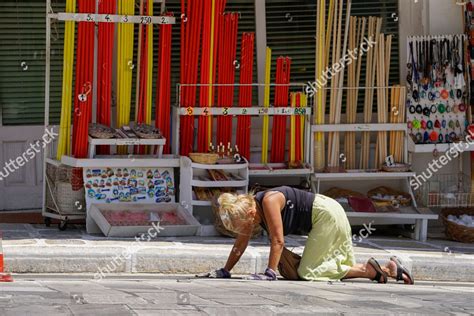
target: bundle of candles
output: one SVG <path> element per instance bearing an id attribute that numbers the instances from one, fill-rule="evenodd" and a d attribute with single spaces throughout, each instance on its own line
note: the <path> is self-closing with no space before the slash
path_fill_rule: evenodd
<path id="1" fill-rule="evenodd" d="M 112 74 L 113 58 L 114 36 L 114 24 L 110 23 L 99 23 L 98 28 L 98 51 L 97 88 L 97 110 L 96 119 L 97 123 L 107 126 L 111 126 L 111 111 L 112 89 Z M 99 2 L 99 14 L 115 14 L 116 10 L 116 0 L 103 0 Z M 110 154 L 110 147 L 101 145 L 96 149 L 99 154 Z"/>
<path id="2" fill-rule="evenodd" d="M 406 91 L 405 87 L 397 86 L 391 87 L 390 108 L 390 123 L 405 123 L 406 101 Z M 403 153 L 404 147 L 405 136 L 403 131 L 392 131 L 389 135 L 389 155 L 393 156 L 395 162 L 400 163 L 405 162 L 405 158 Z"/>
<path id="3" fill-rule="evenodd" d="M 65 21 L 64 46 L 63 76 L 62 87 L 61 112 L 58 147 L 56 159 L 60 160 L 63 155 L 70 154 L 71 117 L 72 99 L 72 82 L 74 62 L 74 45 L 75 21 Z M 70 13 L 74 13 L 76 9 L 76 0 L 66 0 L 66 5 L 65 12 Z"/>
<path id="4" fill-rule="evenodd" d="M 377 57 L 378 43 L 367 52 L 366 73 L 366 78 L 365 80 L 367 89 L 365 90 L 364 111 L 364 123 L 371 123 L 373 111 L 374 90 L 371 88 L 374 86 L 377 61 Z M 370 151 L 370 132 L 363 132 L 361 140 L 360 169 L 369 169 Z M 382 25 L 382 18 L 369 17 L 368 22 L 368 38 L 379 38 Z"/>
<path id="5" fill-rule="evenodd" d="M 73 136 L 72 140 L 73 148 L 73 155 L 77 158 L 83 158 L 87 157 L 88 149 L 88 126 L 91 120 L 92 112 L 92 93 L 94 54 L 94 24 L 87 22 L 79 22 L 78 24 L 76 68 L 75 88 L 74 109 L 74 114 Z M 81 13 L 95 13 L 95 1 L 91 0 L 78 0 L 78 11 Z"/>
<path id="6" fill-rule="evenodd" d="M 199 42 L 202 25 L 202 16 L 204 4 L 204 0 L 183 0 L 181 3 L 181 38 L 180 42 L 181 62 L 180 82 L 184 85 L 181 90 L 181 106 L 186 108 L 195 107 L 196 97 L 198 69 L 198 60 L 200 53 L 200 47 Z M 180 116 L 180 154 L 186 156 L 193 151 L 194 137 L 194 116 Z"/>
<path id="7" fill-rule="evenodd" d="M 170 118 L 171 104 L 170 100 L 171 92 L 171 42 L 172 28 L 171 24 L 162 24 L 159 28 L 159 36 L 160 44 L 159 44 L 157 84 L 156 93 L 157 93 L 156 100 L 155 126 L 162 131 L 164 138 L 168 140 L 164 146 L 163 153 L 168 154 L 170 153 L 170 146 L 169 142 L 170 138 L 170 128 L 171 116 Z M 171 16 L 170 12 L 168 15 Z"/>
<path id="8" fill-rule="evenodd" d="M 251 107 L 252 103 L 252 95 L 253 69 L 254 45 L 255 33 L 243 33 L 242 37 L 241 52 L 240 75 L 239 104 L 240 107 Z M 250 158 L 250 141 L 251 121 L 251 117 L 247 116 L 238 116 L 237 128 L 236 143 L 241 150 L 241 155 L 249 160 Z"/>
<path id="9" fill-rule="evenodd" d="M 212 107 L 214 102 L 214 85 L 216 76 L 216 64 L 214 60 L 217 55 L 217 48 L 220 43 L 218 43 L 220 29 L 222 25 L 220 25 L 220 17 L 223 16 L 226 0 L 210 0 L 204 1 L 203 16 L 202 14 L 203 22 L 202 43 L 200 73 L 200 106 L 205 108 Z M 212 134 L 212 116 L 208 115 L 199 116 L 198 123 L 198 141 L 197 146 L 199 152 L 206 152 L 208 149 L 208 145 L 211 140 Z"/>
<path id="10" fill-rule="evenodd" d="M 270 88 L 271 66 L 271 56 L 272 50 L 267 46 L 266 51 L 265 75 L 264 102 L 263 106 L 267 109 L 270 105 Z M 269 118 L 266 114 L 263 118 L 262 137 L 262 147 L 261 160 L 262 164 L 267 164 L 268 160 L 268 147 L 269 125 Z"/>
<path id="11" fill-rule="evenodd" d="M 130 121 L 131 97 L 132 87 L 132 72 L 135 67 L 133 60 L 134 25 L 130 23 L 119 23 L 117 37 L 118 38 L 117 49 L 117 125 L 119 126 L 128 125 Z M 133 15 L 135 11 L 134 0 L 123 0 L 118 2 L 118 14 L 129 15 Z M 124 155 L 127 151 L 127 148 L 119 145 L 118 152 Z"/>
<path id="12" fill-rule="evenodd" d="M 349 0 L 345 6 L 346 18 L 343 19 L 344 1 L 340 0 L 338 5 L 336 2 L 334 9 L 333 33 L 332 54 L 333 52 L 332 60 L 333 64 L 341 59 L 346 54 L 347 44 L 349 33 L 351 3 Z M 342 89 L 344 80 L 345 67 L 338 71 L 331 79 L 329 124 L 341 124 L 342 99 L 343 91 Z M 328 167 L 339 167 L 340 155 L 340 132 L 330 132 L 328 138 Z M 342 28 L 343 20 L 345 21 L 344 33 L 342 33 Z"/>
<path id="13" fill-rule="evenodd" d="M 226 13 L 220 17 L 219 25 L 223 28 L 220 32 L 218 55 L 218 82 L 219 84 L 217 94 L 217 104 L 221 107 L 232 107 L 234 99 L 234 85 L 235 81 L 236 57 L 238 22 L 238 13 Z M 232 141 L 232 116 L 218 116 L 217 121 L 217 142 L 227 143 Z"/>
<path id="14" fill-rule="evenodd" d="M 139 67 L 137 71 L 137 76 L 136 80 L 138 89 L 138 93 L 136 93 L 136 101 L 135 116 L 137 123 L 151 124 L 152 100 L 152 83 L 153 61 L 153 28 L 152 24 L 147 25 L 139 25 L 138 60 Z M 153 0 L 148 0 L 145 2 L 142 0 L 140 2 L 140 15 L 145 15 L 149 16 L 153 15 Z M 143 146 L 137 146 L 135 153 L 144 154 L 147 149 Z"/>
<path id="15" fill-rule="evenodd" d="M 65 32 L 61 116 L 59 141 L 56 157 L 59 161 L 63 155 L 70 155 L 72 146 L 72 154 L 77 158 L 87 157 L 88 147 L 89 125 L 92 119 L 93 107 L 93 87 L 96 83 L 96 122 L 106 127 L 111 127 L 113 67 L 117 67 L 116 74 L 117 126 L 127 126 L 131 123 L 130 118 L 132 83 L 132 74 L 135 68 L 134 58 L 134 23 L 122 21 L 116 23 L 108 22 L 80 21 L 77 28 L 77 47 L 74 51 L 75 27 L 74 21 L 65 21 Z M 139 24 L 137 65 L 135 119 L 137 124 L 151 124 L 152 116 L 153 24 Z M 159 65 L 157 83 L 156 124 L 169 140 L 170 130 L 170 102 L 171 24 L 160 24 Z M 98 14 L 116 14 L 130 16 L 135 14 L 135 0 L 100 0 L 98 4 Z M 78 12 L 95 14 L 97 0 L 77 0 Z M 140 16 L 153 16 L 153 0 L 140 0 Z M 74 14 L 76 7 L 76 0 L 66 0 L 66 12 Z M 94 78 L 94 48 L 97 48 L 97 79 Z M 99 146 L 98 154 L 110 154 L 109 146 Z M 94 47 L 94 30 L 97 25 L 98 46 Z M 127 148 L 123 145 L 117 149 L 119 154 L 126 153 Z M 115 37 L 117 40 L 117 55 L 114 59 Z M 71 90 L 75 66 L 74 95 Z M 138 148 L 138 153 L 146 153 L 146 147 Z M 71 113 L 74 121 L 71 140 Z M 169 152 L 169 142 L 164 152 Z M 74 100 L 74 110 L 72 110 L 72 100 Z M 114 33 L 117 25 L 117 34 Z"/>
<path id="16" fill-rule="evenodd" d="M 304 117 L 292 115 L 290 119 L 290 164 L 289 162 L 290 167 L 295 167 L 299 166 L 303 163 L 304 151 L 304 134 L 305 124 Z M 300 93 L 291 93 L 290 97 L 291 101 L 291 107 L 295 108 L 302 107 L 306 107 L 307 103 L 307 99 L 305 94 L 298 92 Z"/>
<path id="17" fill-rule="evenodd" d="M 387 88 L 388 86 L 390 63 L 391 43 L 392 35 L 387 36 L 387 40 L 385 40 L 385 35 L 380 33 L 377 48 L 376 54 L 377 52 L 377 107 L 378 123 L 388 123 L 388 100 L 389 94 Z M 387 155 L 387 131 L 379 131 L 377 137 L 375 162 L 376 168 L 380 169 L 385 162 Z M 394 102 L 393 98 L 391 101 Z"/>
<path id="18" fill-rule="evenodd" d="M 359 97 L 359 89 L 358 89 L 360 82 L 362 58 L 358 58 L 355 62 L 351 63 L 348 67 L 348 81 L 347 85 L 349 89 L 347 93 L 346 118 L 348 124 L 352 124 L 356 123 L 357 115 L 357 108 Z M 350 20 L 349 30 L 348 49 L 352 51 L 357 48 L 363 43 L 363 39 L 365 35 L 367 20 L 365 17 L 351 17 Z M 348 169 L 356 169 L 356 132 L 345 132 L 345 142 L 344 147 L 346 159 L 345 167 Z"/>
<path id="19" fill-rule="evenodd" d="M 290 79 L 291 59 L 288 57 L 277 57 L 276 76 L 275 99 L 274 103 L 275 107 L 288 107 L 289 87 Z M 271 157 L 271 162 L 276 163 L 280 163 L 285 161 L 286 146 L 286 139 L 287 115 L 278 115 L 273 118 L 272 138 Z"/>
<path id="20" fill-rule="evenodd" d="M 233 148 L 230 142 L 227 143 L 227 147 L 221 142 L 216 146 L 215 147 L 213 143 L 209 143 L 209 148 L 208 152 L 211 153 L 215 153 L 219 155 L 219 159 L 223 159 L 227 158 L 235 160 L 236 162 L 240 162 L 241 158 L 239 148 L 236 144 Z"/>

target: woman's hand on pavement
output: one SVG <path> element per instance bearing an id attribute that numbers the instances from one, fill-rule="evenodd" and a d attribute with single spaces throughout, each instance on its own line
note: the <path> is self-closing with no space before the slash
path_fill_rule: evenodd
<path id="1" fill-rule="evenodd" d="M 196 275 L 197 277 L 206 278 L 231 278 L 231 273 L 223 268 L 216 270 L 201 274 Z"/>
<path id="2" fill-rule="evenodd" d="M 269 268 L 267 268 L 264 274 L 253 274 L 244 278 L 247 280 L 268 281 L 275 281 L 277 280 L 277 276 L 275 271 Z"/>

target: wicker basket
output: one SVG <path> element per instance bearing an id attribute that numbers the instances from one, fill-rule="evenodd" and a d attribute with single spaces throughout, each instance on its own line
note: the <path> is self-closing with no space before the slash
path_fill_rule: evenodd
<path id="1" fill-rule="evenodd" d="M 454 216 L 467 215 L 474 216 L 474 208 L 455 208 L 457 209 L 450 208 L 446 208 L 441 211 L 440 216 L 446 228 L 445 232 L 447 237 L 455 241 L 466 243 L 474 243 L 474 228 L 470 227 L 463 226 L 453 222 L 447 219 L 449 215 L 456 215 Z"/>
<path id="2" fill-rule="evenodd" d="M 111 128 L 101 124 L 90 123 L 92 124 L 89 124 L 89 135 L 94 138 L 103 139 L 108 139 L 113 138 L 117 135 L 116 134 L 115 130 Z"/>
<path id="3" fill-rule="evenodd" d="M 72 185 L 68 182 L 56 182 L 56 197 L 58 206 L 60 209 L 60 213 L 64 215 L 76 214 L 85 212 L 86 209 L 85 204 L 85 191 L 83 187 L 81 190 L 75 191 L 73 190 Z"/>
<path id="4" fill-rule="evenodd" d="M 222 235 L 231 237 L 235 238 L 239 235 L 238 234 L 231 231 L 226 228 L 223 223 L 219 213 L 219 206 L 217 200 L 217 196 L 214 196 L 212 200 L 212 206 L 215 222 L 214 220 L 214 225 L 217 231 Z M 263 230 L 261 226 L 259 225 L 254 227 L 252 234 L 252 238 L 255 238 L 261 236 Z"/>
<path id="5" fill-rule="evenodd" d="M 218 154 L 208 153 L 190 153 L 189 156 L 192 161 L 196 163 L 205 164 L 216 164 L 218 159 L 219 159 L 219 155 Z"/>
<path id="6" fill-rule="evenodd" d="M 336 187 L 332 187 L 334 188 L 331 188 L 322 194 L 324 195 L 334 199 L 343 198 L 347 198 L 351 196 L 358 197 L 366 197 L 364 194 L 354 191 L 340 188 Z"/>
<path id="7" fill-rule="evenodd" d="M 82 174 L 81 169 L 62 165 L 58 166 L 47 164 L 46 181 L 47 181 L 46 200 L 46 205 L 48 208 L 57 212 L 61 215 L 81 214 L 86 211 L 85 192 L 82 182 Z"/>
<path id="8" fill-rule="evenodd" d="M 162 138 L 162 136 L 160 130 L 150 125 L 146 124 L 139 124 L 132 126 L 132 129 L 135 134 L 139 137 L 145 139 L 158 139 Z"/>
<path id="9" fill-rule="evenodd" d="M 143 133 L 135 131 L 134 131 L 137 136 L 143 139 L 158 139 L 162 138 L 162 135 L 160 134 L 153 134 Z"/>
<path id="10" fill-rule="evenodd" d="M 372 200 L 377 207 L 381 207 L 392 206 L 395 200 L 401 206 L 410 206 L 412 201 L 411 196 L 407 193 L 390 188 L 383 186 L 381 186 L 367 192 L 367 196 L 372 199 Z M 402 196 L 402 198 L 394 200 L 384 200 L 374 197 L 379 194 L 384 195 L 398 196 Z"/>

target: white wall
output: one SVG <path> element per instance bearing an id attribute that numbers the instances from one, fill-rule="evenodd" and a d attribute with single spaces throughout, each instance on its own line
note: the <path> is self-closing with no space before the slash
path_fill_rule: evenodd
<path id="1" fill-rule="evenodd" d="M 447 34 L 458 34 L 463 33 L 463 6 L 457 5 L 455 0 L 428 0 L 428 25 L 427 29 L 430 35 Z M 458 0 L 457 2 L 462 2 Z"/>

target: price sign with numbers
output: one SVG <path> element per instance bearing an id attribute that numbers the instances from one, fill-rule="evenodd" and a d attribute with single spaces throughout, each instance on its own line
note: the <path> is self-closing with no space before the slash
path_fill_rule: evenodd
<path id="1" fill-rule="evenodd" d="M 194 113 L 194 111 L 192 107 L 188 107 L 186 110 L 187 115 L 192 116 Z"/>
<path id="2" fill-rule="evenodd" d="M 247 113 L 247 109 L 242 109 L 241 113 L 242 115 L 246 115 Z"/>
<path id="3" fill-rule="evenodd" d="M 209 111 L 208 107 L 205 107 L 202 112 L 203 117 L 204 116 L 208 116 L 209 115 Z"/>
<path id="4" fill-rule="evenodd" d="M 230 113 L 229 112 L 228 110 L 230 109 L 228 107 L 224 107 L 222 111 L 222 113 L 225 117 L 226 116 Z"/>
<path id="5" fill-rule="evenodd" d="M 152 20 L 150 16 L 141 16 L 140 19 L 140 23 L 143 24 L 149 24 L 153 21 Z"/>

